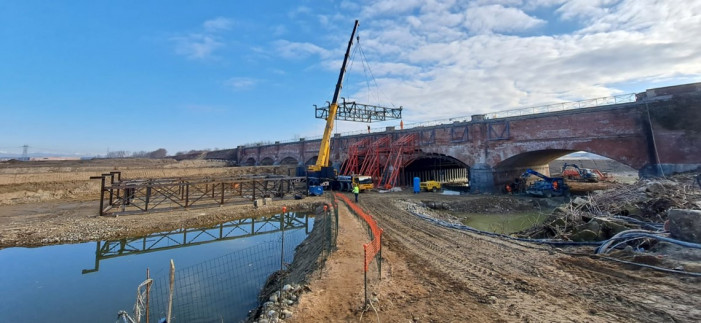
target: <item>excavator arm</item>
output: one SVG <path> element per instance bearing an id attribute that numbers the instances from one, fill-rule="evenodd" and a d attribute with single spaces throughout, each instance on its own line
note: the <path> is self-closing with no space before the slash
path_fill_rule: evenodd
<path id="1" fill-rule="evenodd" d="M 533 170 L 529 168 L 521 175 L 522 178 L 526 178 L 532 175 L 542 178 L 544 180 L 548 181 L 552 181 L 552 178 L 549 177 L 543 174 Z"/>

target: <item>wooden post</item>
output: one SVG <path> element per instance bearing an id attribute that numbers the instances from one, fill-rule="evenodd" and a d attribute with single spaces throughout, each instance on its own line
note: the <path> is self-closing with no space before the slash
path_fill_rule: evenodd
<path id="1" fill-rule="evenodd" d="M 152 186 L 152 181 L 150 181 L 146 184 L 148 185 L 146 190 L 145 207 L 144 212 L 148 211 L 148 205 L 150 201 Z"/>
<path id="2" fill-rule="evenodd" d="M 188 208 L 189 204 L 189 183 L 187 183 L 185 189 L 185 208 Z"/>
<path id="3" fill-rule="evenodd" d="M 221 184 L 221 199 L 220 204 L 223 205 L 224 203 L 225 184 L 223 181 Z M 227 184 L 228 186 L 228 183 Z"/>
<path id="4" fill-rule="evenodd" d="M 145 307 L 146 307 L 145 311 L 146 319 L 146 323 L 149 323 L 150 310 L 149 307 L 150 293 L 151 283 L 148 283 L 146 287 L 146 298 Z M 147 276 L 146 279 L 149 280 L 150 278 L 150 273 L 149 268 L 147 268 L 146 275 Z"/>
<path id="5" fill-rule="evenodd" d="M 173 260 L 171 258 L 170 263 L 170 289 L 168 306 L 167 313 L 167 322 L 171 323 L 172 305 L 173 299 L 173 295 L 175 272 L 175 268 Z"/>

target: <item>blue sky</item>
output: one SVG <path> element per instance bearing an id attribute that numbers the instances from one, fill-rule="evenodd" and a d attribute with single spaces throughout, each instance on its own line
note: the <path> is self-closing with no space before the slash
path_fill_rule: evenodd
<path id="1" fill-rule="evenodd" d="M 701 0 L 573 0 L 419 1 L 415 0 L 361 1 L 0 1 L 0 153 L 21 153 L 24 143 L 34 152 L 91 155 L 117 150 L 136 151 L 165 148 L 171 153 L 196 149 L 231 148 L 241 144 L 320 136 L 325 122 L 314 118 L 313 104 L 320 105 L 331 98 L 354 19 L 360 19 L 359 47 L 366 59 L 365 66 L 357 53 L 347 74 L 341 96 L 370 104 L 404 107 L 404 124 L 552 103 L 643 91 L 655 87 L 701 81 Z M 367 128 L 366 124 L 339 122 L 336 130 L 344 132 Z M 397 121 L 370 125 L 374 128 L 395 125 Z"/>

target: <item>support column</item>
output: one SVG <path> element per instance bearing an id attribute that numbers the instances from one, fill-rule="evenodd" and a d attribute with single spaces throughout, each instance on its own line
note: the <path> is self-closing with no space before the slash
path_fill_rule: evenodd
<path id="1" fill-rule="evenodd" d="M 491 193 L 495 192 L 494 175 L 494 171 L 492 167 L 487 164 L 482 163 L 476 164 L 471 168 L 470 175 L 470 187 L 471 193 Z"/>

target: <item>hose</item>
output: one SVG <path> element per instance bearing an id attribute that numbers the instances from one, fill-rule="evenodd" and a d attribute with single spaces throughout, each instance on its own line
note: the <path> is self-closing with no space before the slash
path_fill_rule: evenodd
<path id="1" fill-rule="evenodd" d="M 526 242 L 556 246 L 598 246 L 594 256 L 601 259 L 647 268 L 663 272 L 701 277 L 701 273 L 689 272 L 655 266 L 627 261 L 601 255 L 601 253 L 605 253 L 606 249 L 617 240 L 622 239 L 629 239 L 629 241 L 644 238 L 651 238 L 676 244 L 684 247 L 701 249 L 701 244 L 691 243 L 674 239 L 658 235 L 662 232 L 657 231 L 653 232 L 639 229 L 635 229 L 623 231 L 615 235 L 611 239 L 595 242 L 584 242 L 556 241 L 549 239 L 534 239 L 520 238 L 479 230 L 465 225 L 452 223 L 430 217 L 414 211 L 408 211 L 412 214 L 418 217 L 441 226 L 493 237 L 522 242 Z M 573 255 L 581 255 L 592 256 L 588 254 L 582 254 L 563 252 L 564 254 Z"/>
<path id="2" fill-rule="evenodd" d="M 596 249 L 596 254 L 606 253 L 610 249 L 614 248 L 609 248 L 614 242 L 620 239 L 631 239 L 650 238 L 667 242 L 689 248 L 701 249 L 701 244 L 693 243 L 670 238 L 662 235 L 658 232 L 652 232 L 644 230 L 627 230 L 621 232 L 617 234 Z"/>
<path id="3" fill-rule="evenodd" d="M 613 216 L 612 218 L 624 220 L 624 221 L 635 224 L 648 229 L 650 230 L 659 231 L 664 231 L 664 224 L 651 222 L 647 222 L 636 219 L 631 217 L 625 216 Z"/>
<path id="4" fill-rule="evenodd" d="M 411 213 L 423 219 L 445 227 L 471 232 L 478 234 L 510 240 L 517 241 L 558 246 L 599 246 L 606 241 L 592 242 L 584 242 L 564 241 L 548 239 L 536 239 L 520 238 L 476 229 L 465 225 L 452 223 L 430 217 L 417 212 L 409 211 Z"/>

